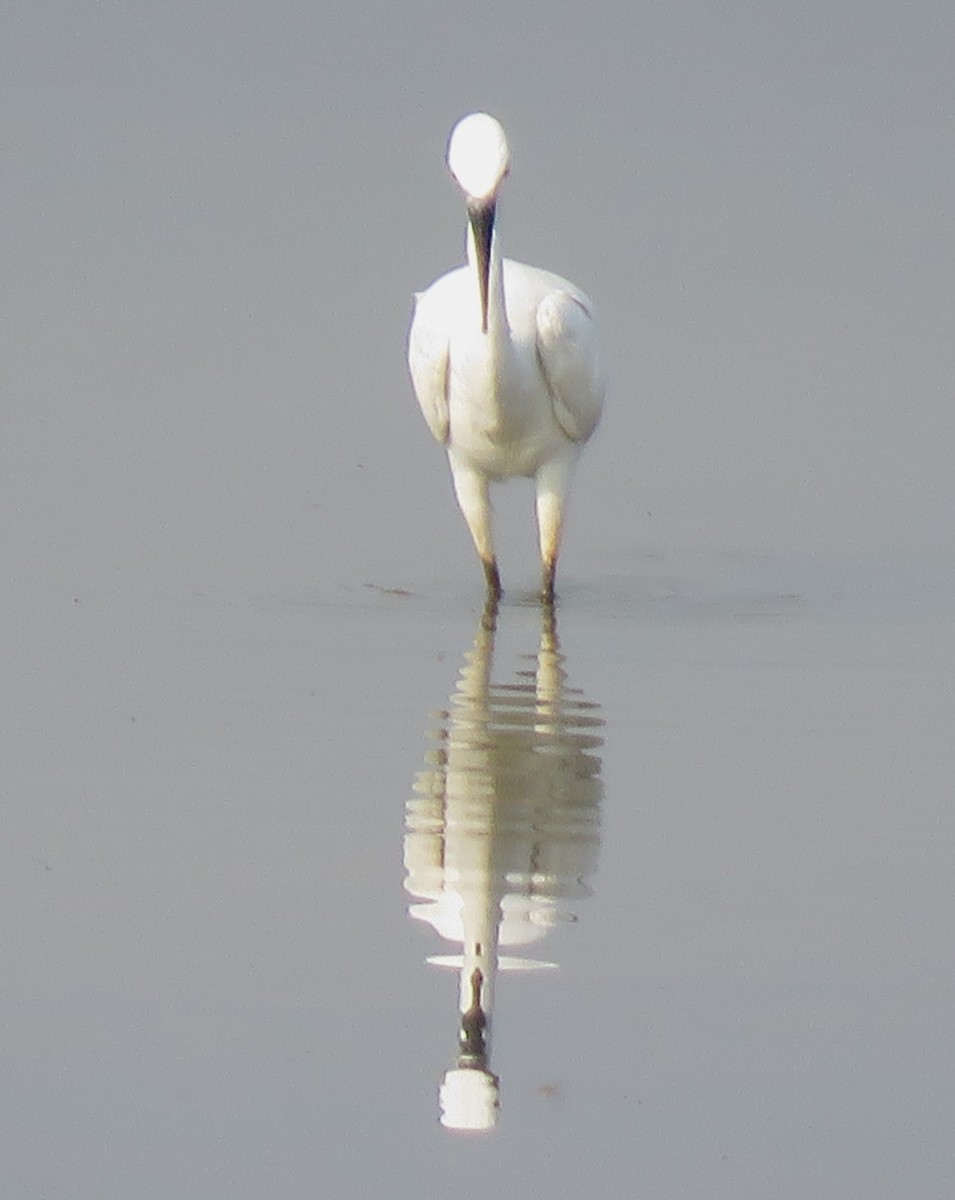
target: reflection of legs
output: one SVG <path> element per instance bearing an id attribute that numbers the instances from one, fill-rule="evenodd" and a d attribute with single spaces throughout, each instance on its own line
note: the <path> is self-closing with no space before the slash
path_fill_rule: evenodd
<path id="1" fill-rule="evenodd" d="M 562 533 L 564 500 L 568 489 L 574 461 L 573 452 L 566 456 L 552 460 L 540 469 L 536 477 L 536 505 L 542 574 L 541 596 L 546 601 L 553 602 L 557 561 Z"/>
<path id="2" fill-rule="evenodd" d="M 491 519 L 491 510 L 486 477 L 459 459 L 449 456 L 454 487 L 460 509 L 465 519 L 484 569 L 488 593 L 491 597 L 498 597 L 501 592 L 500 579 L 492 542 Z"/>

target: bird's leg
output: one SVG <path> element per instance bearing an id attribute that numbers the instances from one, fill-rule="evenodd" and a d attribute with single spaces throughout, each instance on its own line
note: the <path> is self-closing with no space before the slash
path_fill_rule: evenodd
<path id="1" fill-rule="evenodd" d="M 492 600 L 499 598 L 502 591 L 499 572 L 493 546 L 491 524 L 491 510 L 487 477 L 454 455 L 449 455 L 453 483 L 459 506 L 467 524 L 484 570 L 488 595 Z"/>
<path id="2" fill-rule="evenodd" d="M 493 649 L 493 637 L 496 633 L 500 598 L 499 594 L 492 594 L 489 589 L 481 619 L 480 627 L 483 634 L 490 635 L 491 641 L 488 645 L 485 645 L 485 649 Z"/>
<path id="3" fill-rule="evenodd" d="M 493 558 L 489 561 L 482 559 L 486 582 L 489 602 L 495 605 L 500 598 L 502 590 L 499 571 L 496 560 Z"/>
<path id="4" fill-rule="evenodd" d="M 572 455 L 552 460 L 541 468 L 536 477 L 536 508 L 542 573 L 541 598 L 545 603 L 552 604 L 554 600 L 556 568 L 562 532 L 564 499 L 569 483 L 574 460 Z"/>
<path id="5" fill-rule="evenodd" d="M 555 589 L 556 559 L 549 562 L 543 562 L 542 569 L 541 599 L 545 606 L 553 608 L 555 597 Z"/>

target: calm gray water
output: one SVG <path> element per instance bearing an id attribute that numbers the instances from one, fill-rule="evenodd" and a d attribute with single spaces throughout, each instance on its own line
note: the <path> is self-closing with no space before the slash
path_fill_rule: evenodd
<path id="1" fill-rule="evenodd" d="M 48 596 L 28 612 L 5 610 L 4 630 L 20 629 L 7 657 L 3 989 L 5 1175 L 12 1195 L 201 1197 L 408 1194 L 480 1195 L 493 1177 L 504 1192 L 574 1196 L 598 1185 L 608 1195 L 944 1196 L 951 1176 L 953 678 L 955 657 L 947 594 L 820 581 L 811 564 L 636 563 L 630 576 L 619 574 L 569 587 L 558 613 L 559 662 L 542 649 L 540 613 L 532 604 L 504 604 L 490 662 L 476 605 L 461 593 L 388 595 L 367 587 L 314 596 Z M 486 1134 L 458 1134 L 438 1126 L 438 1083 L 457 1062 L 458 972 L 425 965 L 426 956 L 461 953 L 406 912 L 423 859 L 439 866 L 461 855 L 449 827 L 461 802 L 461 754 L 471 753 L 468 837 L 495 820 L 507 862 L 507 892 L 532 897 L 531 937 L 517 952 L 560 969 L 505 973 L 498 978 L 490 1069 L 499 1078 L 497 1128 Z M 417 850 L 411 851 L 405 811 L 429 795 L 431 823 L 419 816 Z M 544 767 L 521 766 L 545 742 L 558 749 Z"/>
<path id="2" fill-rule="evenodd" d="M 4 838 L 0 839 L 0 1138 L 4 1195 L 29 1200 L 216 1200 L 367 1196 L 690 1197 L 694 1200 L 949 1200 L 955 1192 L 955 903 L 952 892 L 955 637 L 953 440 L 952 13 L 950 4 L 593 6 L 533 3 L 320 6 L 15 0 L 0 15 L 0 107 L 4 114 L 0 647 Z M 526 488 L 500 495 L 504 605 L 483 625 L 480 571 L 404 371 L 410 293 L 461 259 L 464 215 L 440 160 L 452 121 L 479 106 L 502 117 L 514 156 L 499 219 L 507 253 L 569 275 L 598 301 L 613 381 L 605 420 L 578 473 L 553 623 L 527 595 L 537 576 Z M 476 970 L 491 1002 L 491 1037 L 470 1007 Z"/>

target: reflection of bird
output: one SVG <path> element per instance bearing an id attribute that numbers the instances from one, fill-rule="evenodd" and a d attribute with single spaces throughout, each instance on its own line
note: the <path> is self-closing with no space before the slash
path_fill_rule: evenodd
<path id="1" fill-rule="evenodd" d="M 590 893 L 585 881 L 596 870 L 599 810 L 602 795 L 599 708 L 568 686 L 551 606 L 544 605 L 539 647 L 530 669 L 514 685 L 493 684 L 491 678 L 497 611 L 489 604 L 460 674 L 449 712 L 442 713 L 432 765 L 415 778 L 415 798 L 408 802 L 405 845 L 406 890 L 424 902 L 410 906 L 411 915 L 428 923 L 444 938 L 461 945 L 461 954 L 433 956 L 428 961 L 459 970 L 459 1044 L 455 1067 L 446 1072 L 441 1089 L 442 1123 L 453 1128 L 488 1129 L 496 1120 L 498 1081 L 490 1069 L 490 1024 L 498 970 L 532 970 L 553 965 L 502 951 L 524 948 L 544 937 L 553 924 L 568 918 L 567 904 Z"/>
<path id="2" fill-rule="evenodd" d="M 480 112 L 463 118 L 452 131 L 447 157 L 449 169 L 465 194 L 469 219 L 468 265 L 445 274 L 417 296 L 407 355 L 416 395 L 432 434 L 447 448 L 455 492 L 484 568 L 489 595 L 500 595 L 501 585 L 492 537 L 488 482 L 518 476 L 534 477 L 544 598 L 552 598 L 566 495 L 579 451 L 593 432 L 601 416 L 604 388 L 590 301 L 575 285 L 549 272 L 502 258 L 494 221 L 499 188 L 510 167 L 504 131 L 494 118 Z"/>

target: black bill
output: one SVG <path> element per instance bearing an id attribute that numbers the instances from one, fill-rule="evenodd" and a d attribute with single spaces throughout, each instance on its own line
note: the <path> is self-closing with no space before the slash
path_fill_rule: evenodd
<path id="1" fill-rule="evenodd" d="M 488 305 L 491 252 L 495 215 L 495 199 L 489 200 L 471 201 L 468 206 L 468 215 L 474 238 L 480 291 L 482 332 L 486 334 L 488 327 Z"/>

